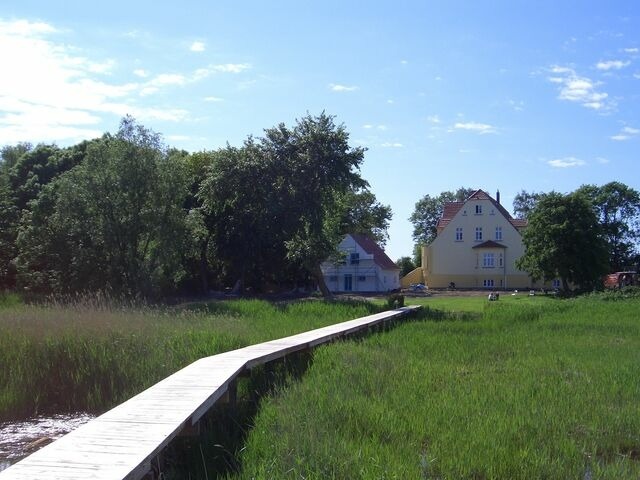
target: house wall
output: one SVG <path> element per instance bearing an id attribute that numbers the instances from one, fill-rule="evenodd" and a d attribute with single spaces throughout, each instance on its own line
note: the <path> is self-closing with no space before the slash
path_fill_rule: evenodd
<path id="1" fill-rule="evenodd" d="M 483 280 L 494 280 L 494 288 L 530 288 L 532 285 L 527 273 L 516 268 L 515 261 L 524 254 L 524 247 L 520 233 L 489 200 L 469 200 L 444 228 L 428 247 L 423 247 L 423 265 L 425 280 L 430 288 L 447 288 L 450 282 L 455 282 L 457 288 L 483 288 Z M 494 240 L 507 248 L 472 248 L 488 240 Z M 483 262 L 483 253 L 494 253 L 496 261 L 493 267 L 484 267 Z M 476 240 L 476 231 L 477 227 L 482 228 L 482 240 Z M 462 229 L 462 240 L 456 240 L 456 229 Z M 497 226 L 501 229 L 501 239 L 496 237 Z M 481 206 L 481 213 L 476 213 L 476 205 Z M 502 266 L 498 263 L 502 254 Z"/>
<path id="2" fill-rule="evenodd" d="M 327 287 L 333 292 L 342 292 L 346 291 L 359 292 L 383 292 L 400 288 L 399 270 L 383 270 L 375 263 L 373 254 L 369 254 L 348 234 L 338 246 L 338 250 L 346 254 L 344 265 L 336 265 L 331 262 L 323 262 L 321 267 Z M 358 264 L 351 264 L 350 259 L 351 253 L 357 253 L 359 257 Z M 351 290 L 345 289 L 345 276 L 351 276 Z"/>

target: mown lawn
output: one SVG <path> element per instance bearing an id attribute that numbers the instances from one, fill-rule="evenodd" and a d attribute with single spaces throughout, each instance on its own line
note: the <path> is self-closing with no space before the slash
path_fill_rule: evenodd
<path id="1" fill-rule="evenodd" d="M 329 302 L 313 300 L 277 304 L 256 300 L 244 300 L 216 302 L 180 308 L 119 307 L 100 299 L 82 299 L 71 304 L 53 304 L 46 306 L 23 305 L 16 295 L 0 294 L 0 421 L 25 417 L 38 413 L 59 413 L 79 411 L 98 413 L 122 401 L 199 358 L 374 313 L 380 310 L 378 306 L 362 302 Z"/>
<path id="2" fill-rule="evenodd" d="M 637 479 L 640 473 L 640 299 L 606 301 L 599 297 L 563 300 L 520 296 L 504 298 L 490 304 L 483 298 L 427 298 L 420 301 L 428 307 L 473 312 L 477 315 L 446 315 L 429 309 L 420 321 L 405 323 L 389 332 L 377 334 L 359 342 L 347 342 L 323 347 L 316 352 L 314 362 L 301 382 L 294 382 L 264 402 L 241 455 L 244 469 L 233 478 L 279 478 L 462 479 L 520 478 Z"/>

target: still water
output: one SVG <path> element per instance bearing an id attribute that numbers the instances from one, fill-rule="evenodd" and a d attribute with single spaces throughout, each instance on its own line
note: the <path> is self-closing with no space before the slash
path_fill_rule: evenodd
<path id="1" fill-rule="evenodd" d="M 85 413 L 77 413 L 75 414 L 66 414 L 35 417 L 24 421 L 0 423 L 0 472 L 39 448 L 71 431 L 95 417 Z"/>

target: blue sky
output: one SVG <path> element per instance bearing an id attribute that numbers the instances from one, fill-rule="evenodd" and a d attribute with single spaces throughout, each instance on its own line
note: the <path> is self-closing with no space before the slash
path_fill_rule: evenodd
<path id="1" fill-rule="evenodd" d="M 297 117 L 326 111 L 347 127 L 352 145 L 368 148 L 362 172 L 380 201 L 391 206 L 394 212 L 387 252 L 394 259 L 412 252 L 410 215 L 418 198 L 463 186 L 501 192 L 502 203 L 510 210 L 514 196 L 519 190 L 568 192 L 585 183 L 603 184 L 616 179 L 640 190 L 640 3 L 632 1 L 440 1 L 350 2 L 342 1 L 128 2 L 46 1 L 10 0 L 0 4 L 0 146 L 20 141 L 51 142 L 64 146 L 116 129 L 121 116 L 132 113 L 141 123 L 163 134 L 167 144 L 193 151 L 240 144 L 249 134 L 261 136 L 262 130 L 281 122 L 292 125 Z"/>

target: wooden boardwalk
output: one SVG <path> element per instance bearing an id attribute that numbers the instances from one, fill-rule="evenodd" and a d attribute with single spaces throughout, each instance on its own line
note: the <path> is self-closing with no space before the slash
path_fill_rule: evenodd
<path id="1" fill-rule="evenodd" d="M 245 370 L 281 358 L 298 351 L 306 350 L 348 335 L 364 331 L 406 315 L 420 307 L 410 306 L 365 317 L 279 339 L 200 359 L 19 462 L 0 473 L 0 480 L 31 479 L 140 479 L 150 471 L 152 461 L 182 430 L 193 426 L 224 395 L 231 390 L 237 377 Z"/>

